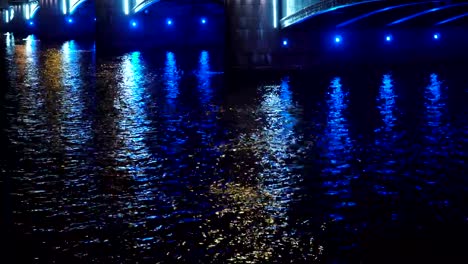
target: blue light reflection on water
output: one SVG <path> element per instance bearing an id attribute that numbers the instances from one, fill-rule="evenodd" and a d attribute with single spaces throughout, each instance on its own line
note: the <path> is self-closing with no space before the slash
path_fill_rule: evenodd
<path id="1" fill-rule="evenodd" d="M 83 154 L 84 146 L 88 145 L 91 138 L 91 120 L 85 117 L 86 103 L 85 103 L 87 94 L 84 90 L 84 78 L 82 74 L 83 70 L 79 68 L 82 51 L 81 51 L 75 41 L 71 40 L 64 43 L 61 49 L 62 58 L 61 69 L 62 89 L 60 92 L 62 98 L 61 103 L 62 120 L 61 123 L 61 137 L 65 139 L 65 146 L 67 154 L 72 157 L 76 154 Z M 79 162 L 76 158 L 67 162 Z M 69 164 L 64 165 L 73 169 L 73 166 Z"/>
<path id="2" fill-rule="evenodd" d="M 142 61 L 140 52 L 132 52 L 122 57 L 120 68 L 117 78 L 120 79 L 118 96 L 114 100 L 114 107 L 119 110 L 118 123 L 118 131 L 117 138 L 121 140 L 120 151 L 115 152 L 117 161 L 121 161 L 126 164 L 129 160 L 133 162 L 121 168 L 131 174 L 136 179 L 146 180 L 146 175 L 143 169 L 150 157 L 145 141 L 145 137 L 150 129 L 148 126 L 146 99 L 147 92 L 145 88 L 145 80 L 146 72 Z"/>
<path id="3" fill-rule="evenodd" d="M 442 124 L 442 119 L 443 111 L 445 107 L 445 103 L 442 97 L 442 83 L 439 79 L 438 75 L 433 72 L 430 76 L 430 83 L 427 87 L 425 93 L 425 106 L 427 125 L 430 128 L 438 128 L 443 129 L 440 127 Z M 432 140 L 435 142 L 439 139 L 433 138 Z M 432 132 L 435 132 L 439 129 L 436 129 Z"/>
<path id="4" fill-rule="evenodd" d="M 202 111 L 201 115 L 202 115 L 201 121 L 196 125 L 198 128 L 198 133 L 201 137 L 204 144 L 209 148 L 211 147 L 216 152 L 214 147 L 215 143 L 214 135 L 215 135 L 218 107 L 214 101 L 214 94 L 216 87 L 213 87 L 213 83 L 212 80 L 215 76 L 211 70 L 210 61 L 210 53 L 207 51 L 201 51 L 199 57 L 198 70 L 196 74 L 198 85 L 197 84 L 199 100 L 201 105 Z M 208 166 L 209 161 L 207 161 L 207 157 L 202 158 L 204 166 Z"/>
<path id="5" fill-rule="evenodd" d="M 382 81 L 382 84 L 379 90 L 379 95 L 377 99 L 378 107 L 383 123 L 381 127 L 376 131 L 383 133 L 391 133 L 394 128 L 396 124 L 396 96 L 394 90 L 393 84 L 392 75 L 388 74 L 384 74 Z"/>
<path id="6" fill-rule="evenodd" d="M 348 86 L 349 75 L 332 79 L 324 99 L 322 92 L 312 89 L 305 95 L 297 87 L 331 81 L 326 79 L 301 81 L 285 78 L 250 87 L 237 86 L 236 90 L 223 93 L 220 78 L 211 72 L 216 55 L 204 50 L 186 57 L 181 53 L 160 53 L 156 64 L 146 52 L 131 52 L 122 56 L 99 60 L 98 71 L 95 70 L 94 50 L 83 50 L 77 41 L 44 48 L 45 43 L 24 40 L 13 45 L 7 59 L 6 130 L 12 151 L 6 166 L 14 185 L 12 189 L 14 232 L 21 244 L 21 254 L 58 262 L 77 257 L 86 262 L 189 262 L 232 261 L 260 263 L 313 262 L 325 246 L 325 254 L 343 255 L 341 249 L 358 255 L 376 237 L 387 237 L 396 248 L 407 240 L 404 232 L 423 230 L 424 235 L 436 222 L 448 227 L 467 220 L 463 202 L 466 171 L 450 168 L 457 161 L 465 169 L 466 119 L 455 137 L 450 119 L 446 82 L 439 74 L 426 75 L 423 94 L 412 86 L 412 96 L 423 100 L 405 109 L 405 93 L 400 97 L 406 78 L 412 79 L 417 70 L 404 77 L 398 72 L 383 75 L 381 85 L 359 80 L 359 85 L 371 89 L 371 97 L 349 97 L 358 86 Z M 377 104 L 375 119 L 376 128 L 365 145 L 354 139 L 353 102 L 368 104 Z M 355 163 L 355 148 L 365 148 L 370 155 Z M 372 238 L 349 251 L 368 233 Z M 458 154 L 450 154 L 454 143 L 461 145 Z M 175 61 L 176 54 L 179 63 L 193 68 L 181 68 Z M 327 107 L 318 111 L 323 98 Z M 355 176 L 357 166 L 365 169 Z M 97 75 L 99 80 L 96 87 L 92 79 Z M 402 237 L 393 242 L 394 232 Z M 381 243 L 379 250 L 389 245 Z M 175 95 L 169 95 L 175 86 Z"/>
<path id="7" fill-rule="evenodd" d="M 340 77 L 336 77 L 331 82 L 328 92 L 327 104 L 329 108 L 325 132 L 326 143 L 325 154 L 328 160 L 328 165 L 323 172 L 326 177 L 330 177 L 329 181 L 325 182 L 329 189 L 328 195 L 346 195 L 347 190 L 345 186 L 349 185 L 349 178 L 341 178 L 350 167 L 349 158 L 351 147 L 351 139 L 349 133 L 349 125 L 345 113 L 347 106 L 347 92 L 345 92 L 342 86 Z"/>
<path id="8" fill-rule="evenodd" d="M 15 38 L 13 34 L 11 33 L 6 33 L 5 36 L 5 46 L 6 52 L 9 58 L 11 56 L 14 51 L 15 43 Z"/>
<path id="9" fill-rule="evenodd" d="M 450 150 L 453 149 L 453 143 L 449 129 L 450 125 L 447 114 L 446 99 L 446 88 L 440 79 L 438 74 L 432 73 L 429 77 L 429 83 L 424 92 L 424 123 L 421 129 L 424 137 L 422 142 L 424 147 L 419 160 L 425 166 L 430 170 L 424 172 L 421 176 L 425 180 L 424 185 L 431 185 L 441 181 L 446 175 L 442 172 L 447 162 L 442 162 L 450 158 Z"/>
<path id="10" fill-rule="evenodd" d="M 181 78 L 179 69 L 177 68 L 177 64 L 175 54 L 172 52 L 166 52 L 166 59 L 164 71 L 164 77 L 166 85 L 167 96 L 167 100 L 169 105 L 174 105 L 179 94 L 179 82 L 180 78 Z"/>
<path id="11" fill-rule="evenodd" d="M 388 183 L 397 176 L 398 165 L 395 159 L 396 159 L 394 151 L 396 143 L 398 139 L 398 135 L 395 128 L 397 124 L 398 110 L 396 101 L 397 97 L 395 91 L 393 76 L 390 74 L 386 74 L 382 76 L 382 81 L 376 101 L 380 116 L 381 124 L 375 131 L 375 142 L 372 151 L 372 158 L 373 162 L 368 162 L 366 170 L 375 176 L 375 182 L 372 189 L 379 195 L 384 196 L 388 196 L 397 195 L 394 187 L 388 185 Z"/>
<path id="12" fill-rule="evenodd" d="M 154 215 L 163 214 L 162 210 L 169 214 L 176 203 L 168 194 L 158 188 L 157 183 L 161 181 L 165 174 L 157 169 L 162 167 L 162 159 L 163 153 L 153 153 L 150 144 L 158 137 L 156 129 L 152 125 L 150 118 L 152 103 L 150 91 L 147 86 L 155 78 L 148 69 L 145 60 L 140 52 L 132 52 L 126 54 L 119 59 L 117 71 L 117 92 L 114 97 L 113 106 L 116 111 L 116 134 L 112 136 L 114 143 L 110 151 L 115 164 L 113 174 L 129 181 L 128 190 L 122 191 L 128 194 L 127 198 L 121 197 L 118 205 L 112 205 L 115 209 L 114 213 L 108 216 L 109 221 L 120 221 L 124 218 L 133 231 L 142 234 L 136 236 L 133 244 L 135 252 L 145 253 L 153 245 L 159 242 L 157 231 L 163 228 L 158 217 L 153 218 Z M 141 230 L 147 227 L 151 227 L 145 233 Z"/>
<path id="13" fill-rule="evenodd" d="M 319 140 L 322 151 L 322 164 L 321 177 L 323 178 L 322 185 L 326 196 L 334 206 L 328 210 L 329 214 L 325 221 L 335 222 L 344 220 L 346 216 L 345 212 L 346 208 L 352 207 L 356 206 L 357 201 L 354 200 L 350 187 L 351 181 L 359 177 L 353 170 L 352 162 L 354 154 L 352 140 L 350 136 L 349 123 L 347 116 L 348 102 L 348 93 L 344 88 L 339 77 L 335 77 L 331 81 L 327 91 L 326 104 L 328 106 L 326 123 L 323 133 L 323 138 Z"/>
<path id="14" fill-rule="evenodd" d="M 293 196 L 295 190 L 294 186 L 298 184 L 300 177 L 297 173 L 298 167 L 291 168 L 285 165 L 291 154 L 290 151 L 292 146 L 296 145 L 300 139 L 294 130 L 298 122 L 297 118 L 294 114 L 290 112 L 294 107 L 292 96 L 287 78 L 282 80 L 280 85 L 268 86 L 264 86 L 263 97 L 260 110 L 264 117 L 265 123 L 256 134 L 251 135 L 253 141 L 263 143 L 257 153 L 262 169 L 259 174 L 262 184 L 269 195 L 277 199 L 271 206 L 271 213 L 275 215 L 278 219 L 279 225 L 287 225 L 287 218 L 288 204 Z M 277 188 L 282 185 L 284 188 Z"/>
<path id="15" fill-rule="evenodd" d="M 202 105 L 207 106 L 211 101 L 212 103 L 213 91 L 211 85 L 211 81 L 212 73 L 210 69 L 210 59 L 208 51 L 201 51 L 199 58 L 199 68 L 197 74 L 198 84 L 198 88 L 200 93 L 200 97 Z"/>

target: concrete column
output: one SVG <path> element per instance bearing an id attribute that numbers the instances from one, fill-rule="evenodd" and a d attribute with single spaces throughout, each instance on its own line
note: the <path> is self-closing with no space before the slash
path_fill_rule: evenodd
<path id="1" fill-rule="evenodd" d="M 96 17 L 97 21 L 96 25 L 97 41 L 99 42 L 102 40 L 108 40 L 115 36 L 118 32 L 117 31 L 120 27 L 122 23 L 124 15 L 121 5 L 122 1 L 112 0 L 99 0 L 95 2 L 96 6 Z"/>
<path id="2" fill-rule="evenodd" d="M 251 68 L 272 67 L 274 64 L 274 55 L 279 48 L 278 41 L 278 29 L 274 28 L 273 13 L 273 9 L 274 5 L 273 0 L 226 0 L 226 10 L 228 30 L 227 38 L 229 62 L 234 68 Z"/>

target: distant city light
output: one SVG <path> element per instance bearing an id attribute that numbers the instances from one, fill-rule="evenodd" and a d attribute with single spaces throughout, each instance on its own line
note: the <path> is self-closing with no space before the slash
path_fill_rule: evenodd
<path id="1" fill-rule="evenodd" d="M 439 33 L 435 33 L 433 36 L 434 39 L 437 40 L 440 38 L 440 34 Z"/>
<path id="2" fill-rule="evenodd" d="M 167 19 L 167 22 L 166 20 L 167 25 L 172 25 L 173 23 L 172 19 Z"/>

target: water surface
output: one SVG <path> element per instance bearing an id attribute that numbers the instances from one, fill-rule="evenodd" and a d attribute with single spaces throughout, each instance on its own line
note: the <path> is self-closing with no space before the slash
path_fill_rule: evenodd
<path id="1" fill-rule="evenodd" d="M 54 44 L 43 43 L 31 37 L 21 41 L 10 35 L 1 37 L 4 54 L 1 66 L 1 137 L 4 144 L 1 167 L 3 225 L 16 258 L 27 263 L 175 263 L 403 263 L 407 261 L 446 262 L 466 258 L 468 211 L 465 202 L 468 198 L 467 164 L 468 146 L 468 81 L 466 65 L 417 65 L 393 67 L 359 67 L 245 79 L 227 77 L 223 72 L 222 50 L 133 52 L 97 58 L 94 45 L 72 41 Z"/>

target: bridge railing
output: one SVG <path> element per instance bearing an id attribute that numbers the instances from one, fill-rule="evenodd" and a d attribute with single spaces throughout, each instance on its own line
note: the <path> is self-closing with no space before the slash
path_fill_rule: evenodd
<path id="1" fill-rule="evenodd" d="M 285 17 L 280 20 L 280 24 L 282 28 L 287 27 L 299 21 L 317 13 L 332 9 L 338 6 L 351 4 L 359 2 L 370 2 L 370 0 L 322 0 L 322 1 L 306 7 L 302 9 L 291 15 Z"/>

